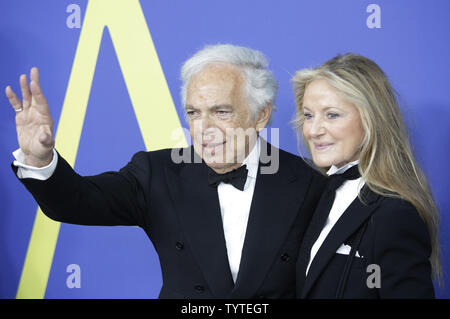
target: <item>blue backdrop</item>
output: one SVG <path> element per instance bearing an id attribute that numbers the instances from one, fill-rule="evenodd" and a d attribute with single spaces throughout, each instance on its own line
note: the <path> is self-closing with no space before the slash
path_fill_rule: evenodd
<path id="1" fill-rule="evenodd" d="M 450 0 L 423 1 L 403 0 L 323 0 L 313 1 L 285 0 L 281 1 L 141 0 L 140 4 L 181 122 L 185 126 L 179 96 L 179 70 L 184 60 L 206 44 L 231 43 L 261 50 L 269 57 L 271 66 L 279 82 L 278 110 L 271 127 L 280 128 L 280 147 L 297 154 L 296 135 L 288 123 L 295 111 L 290 79 L 295 70 L 320 64 L 339 53 L 355 52 L 375 60 L 385 71 L 400 95 L 402 107 L 416 155 L 431 184 L 441 215 L 441 243 L 446 286 L 436 290 L 437 297 L 450 298 L 449 280 L 446 273 L 450 266 L 450 250 L 449 219 L 446 214 L 450 207 L 448 192 L 450 176 L 446 161 L 450 154 L 450 102 L 448 77 L 450 73 Z M 133 227 L 91 227 L 62 224 L 44 298 L 156 298 L 161 287 L 160 266 L 152 244 L 141 229 Z M 68 28 L 66 8 L 71 4 L 78 4 L 81 14 L 82 29 L 87 0 L 15 0 L 0 2 L 0 86 L 3 91 L 8 84 L 19 93 L 18 77 L 37 65 L 41 73 L 41 83 L 57 128 L 81 31 L 81 28 Z M 116 170 L 125 165 L 134 153 L 145 148 L 109 31 L 104 29 L 75 166 L 80 175 L 94 174 L 108 170 Z M 15 298 L 26 255 L 37 208 L 37 204 L 15 177 L 10 167 L 13 158 L 11 154 L 18 147 L 13 112 L 3 94 L 0 112 L 0 298 Z M 81 270 L 81 288 L 69 288 L 66 283 L 69 274 L 65 268 L 71 264 L 78 264 Z M 372 13 L 366 10 L 371 3 L 380 7 L 381 28 L 368 28 L 367 19 Z"/>

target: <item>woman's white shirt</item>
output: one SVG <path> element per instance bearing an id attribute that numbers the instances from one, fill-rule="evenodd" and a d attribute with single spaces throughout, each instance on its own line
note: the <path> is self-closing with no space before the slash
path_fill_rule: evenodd
<path id="1" fill-rule="evenodd" d="M 345 211 L 355 199 L 358 195 L 365 183 L 361 176 L 359 179 L 345 181 L 336 191 L 336 195 L 331 209 L 322 231 L 311 249 L 310 258 L 306 271 L 306 275 L 307 275 L 311 264 L 318 251 L 328 235 L 336 223 Z M 359 160 L 349 163 L 340 168 L 333 166 L 328 170 L 327 175 L 329 176 L 335 174 L 341 174 L 359 163 Z"/>

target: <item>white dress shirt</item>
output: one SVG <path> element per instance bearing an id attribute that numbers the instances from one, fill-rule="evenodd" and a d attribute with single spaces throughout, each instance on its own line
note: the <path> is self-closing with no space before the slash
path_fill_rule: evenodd
<path id="1" fill-rule="evenodd" d="M 259 163 L 260 151 L 260 138 L 258 138 L 256 143 L 252 150 L 243 163 L 247 166 L 248 174 L 245 186 L 242 192 L 230 184 L 221 182 L 217 188 L 225 238 L 228 258 L 232 277 L 235 283 L 238 274 L 241 257 L 246 231 L 252 198 L 255 186 Z M 42 180 L 48 179 L 53 173 L 57 164 L 58 156 L 55 150 L 53 150 L 54 154 L 52 162 L 47 167 L 37 168 L 24 164 L 25 160 L 23 151 L 19 149 L 12 153 L 16 159 L 13 164 L 19 168 L 17 174 L 19 178 L 32 178 Z"/>
<path id="2" fill-rule="evenodd" d="M 260 151 L 260 139 L 258 138 L 257 142 L 248 156 L 244 161 L 243 164 L 247 165 L 248 174 L 245 186 L 243 191 L 238 190 L 232 185 L 221 182 L 217 187 L 223 224 L 225 238 L 229 263 L 231 272 L 234 282 L 236 281 L 239 268 L 249 215 L 251 203 L 255 186 L 259 163 Z"/>
<path id="3" fill-rule="evenodd" d="M 315 256 L 331 230 L 342 215 L 358 195 L 359 192 L 364 185 L 364 181 L 361 176 L 359 179 L 345 181 L 336 191 L 336 195 L 328 217 L 322 230 L 318 238 L 312 247 L 308 266 L 306 270 L 306 275 Z M 335 174 L 341 174 L 350 168 L 358 164 L 359 160 L 349 163 L 340 168 L 333 165 L 327 172 L 328 176 Z"/>

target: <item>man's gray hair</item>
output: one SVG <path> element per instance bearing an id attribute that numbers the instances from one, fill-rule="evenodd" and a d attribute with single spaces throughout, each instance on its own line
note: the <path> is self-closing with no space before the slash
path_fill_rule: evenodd
<path id="1" fill-rule="evenodd" d="M 262 109 L 270 103 L 272 104 L 272 112 L 268 124 L 271 123 L 273 113 L 276 109 L 275 103 L 278 85 L 273 73 L 268 68 L 268 61 L 264 54 L 259 51 L 244 47 L 227 44 L 219 44 L 217 45 L 209 45 L 196 53 L 184 63 L 181 69 L 181 78 L 182 82 L 181 93 L 181 99 L 184 108 L 186 105 L 186 97 L 188 84 L 192 76 L 200 71 L 205 67 L 215 63 L 228 63 L 237 66 L 242 72 L 245 84 L 245 90 L 251 115 L 255 120 Z"/>

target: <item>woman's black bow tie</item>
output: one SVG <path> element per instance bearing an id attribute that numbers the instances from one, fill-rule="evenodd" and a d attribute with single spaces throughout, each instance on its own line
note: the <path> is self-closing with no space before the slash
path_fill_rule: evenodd
<path id="1" fill-rule="evenodd" d="M 334 192 L 338 188 L 346 181 L 348 180 L 352 180 L 356 179 L 360 177 L 360 174 L 358 169 L 358 165 L 356 165 L 343 172 L 345 173 L 339 174 L 334 174 L 329 176 L 328 183 L 328 188 Z"/>
<path id="2" fill-rule="evenodd" d="M 217 187 L 221 182 L 227 183 L 232 185 L 239 190 L 243 191 L 247 178 L 248 170 L 246 165 L 242 165 L 242 166 L 236 169 L 229 172 L 223 174 L 219 174 L 209 167 L 208 168 L 208 181 L 209 185 L 213 187 Z"/>

